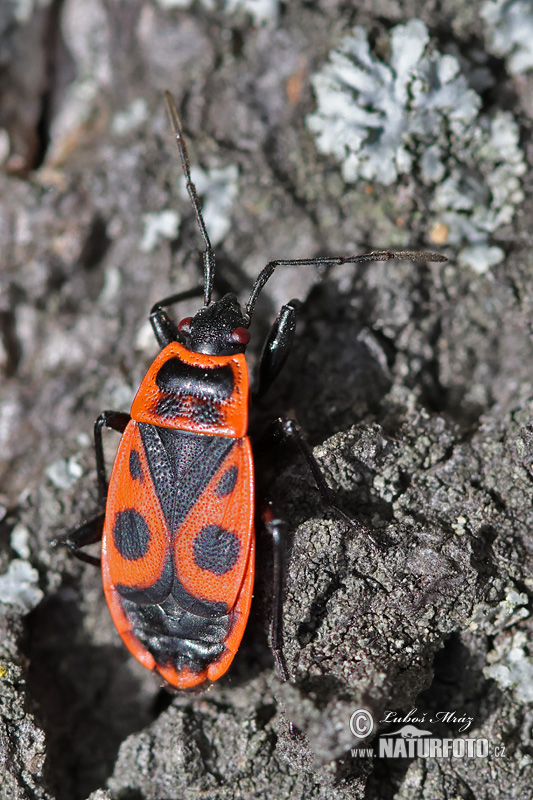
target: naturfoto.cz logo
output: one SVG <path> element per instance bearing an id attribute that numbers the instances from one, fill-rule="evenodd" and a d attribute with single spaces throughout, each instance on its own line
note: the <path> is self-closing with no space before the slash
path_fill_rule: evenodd
<path id="1" fill-rule="evenodd" d="M 501 757 L 505 755 L 505 745 L 497 745 L 491 748 L 489 741 L 485 738 L 462 737 L 450 738 L 435 738 L 430 730 L 418 728 L 409 722 L 396 731 L 381 736 L 374 742 L 372 747 L 360 747 L 352 749 L 351 754 L 358 757 L 385 758 L 486 758 L 490 755 Z M 371 714 L 365 709 L 359 709 L 352 714 L 350 721 L 350 730 L 360 740 L 369 736 L 374 728 L 374 721 Z"/>

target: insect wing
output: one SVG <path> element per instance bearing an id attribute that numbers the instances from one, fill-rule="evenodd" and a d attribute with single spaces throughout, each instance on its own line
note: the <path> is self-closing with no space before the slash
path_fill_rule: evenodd
<path id="1" fill-rule="evenodd" d="M 161 585 L 170 542 L 168 526 L 155 490 L 138 424 L 132 420 L 128 425 L 119 445 L 109 485 L 103 541 L 102 557 L 104 584 L 141 590 L 159 585 L 161 594 L 165 594 L 165 587 Z"/>
<path id="2" fill-rule="evenodd" d="M 242 585 L 249 558 L 249 553 L 253 537 L 253 476 L 251 448 L 248 438 L 228 441 L 233 443 L 222 463 L 199 495 L 175 538 L 174 547 L 174 560 L 179 581 L 189 593 L 211 602 L 224 603 L 229 610 L 233 608 Z"/>

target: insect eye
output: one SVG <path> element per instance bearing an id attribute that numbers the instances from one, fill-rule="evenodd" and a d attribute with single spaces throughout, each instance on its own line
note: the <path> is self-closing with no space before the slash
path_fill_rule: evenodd
<path id="1" fill-rule="evenodd" d="M 190 326 L 192 321 L 192 317 L 186 317 L 179 322 L 178 326 L 178 330 L 183 333 L 187 334 L 190 333 Z"/>
<path id="2" fill-rule="evenodd" d="M 250 333 L 248 329 L 243 327 L 237 327 L 233 332 L 231 338 L 234 343 L 243 345 L 247 345 L 250 340 Z"/>

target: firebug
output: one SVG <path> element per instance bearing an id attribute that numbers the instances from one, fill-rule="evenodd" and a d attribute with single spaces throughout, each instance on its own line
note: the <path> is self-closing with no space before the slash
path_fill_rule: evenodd
<path id="1" fill-rule="evenodd" d="M 429 252 L 373 252 L 363 255 L 274 260 L 265 266 L 256 279 L 244 308 L 232 292 L 217 300 L 212 299 L 215 258 L 189 168 L 189 160 L 176 105 L 169 91 L 164 95 L 193 209 L 203 240 L 203 286 L 162 299 L 152 307 L 149 319 L 161 350 L 142 381 L 129 414 L 106 410 L 96 420 L 94 432 L 99 502 L 98 511 L 51 545 L 65 545 L 81 560 L 101 565 L 104 592 L 113 621 L 127 648 L 144 667 L 156 671 L 171 685 L 182 690 L 217 680 L 228 670 L 242 639 L 249 614 L 254 582 L 254 464 L 248 431 L 249 377 L 244 353 L 250 340 L 250 323 L 259 294 L 276 269 L 283 266 L 320 266 L 404 258 L 416 261 L 446 261 L 444 257 Z M 282 307 L 266 340 L 259 366 L 258 393 L 264 393 L 284 366 L 293 338 L 299 302 L 293 299 Z M 281 543 L 283 525 L 267 506 L 263 521 L 274 545 L 272 645 L 283 680 L 288 677 L 281 649 L 280 630 L 282 586 Z M 294 420 L 277 420 L 278 430 L 297 445 L 310 467 L 321 495 L 346 521 L 361 529 L 337 504 L 302 433 Z M 102 428 L 111 428 L 123 434 L 108 484 L 102 445 Z M 175 325 L 165 308 L 203 293 L 203 305 L 197 313 Z M 81 548 L 102 539 L 101 560 L 87 554 Z"/>

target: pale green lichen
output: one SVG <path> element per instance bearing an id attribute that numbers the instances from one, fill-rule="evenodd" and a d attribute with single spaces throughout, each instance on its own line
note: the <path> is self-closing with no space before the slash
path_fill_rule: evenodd
<path id="1" fill-rule="evenodd" d="M 528 703 L 533 702 L 533 659 L 529 651 L 530 645 L 527 634 L 523 631 L 517 631 L 513 634 L 502 636 L 496 643 L 495 647 L 487 656 L 488 665 L 483 670 L 485 677 L 495 680 L 502 689 L 511 689 L 519 702 Z"/>
<path id="2" fill-rule="evenodd" d="M 445 224 L 449 231 L 448 243 L 461 247 L 458 258 L 459 262 L 470 266 L 480 273 L 505 257 L 502 248 L 488 245 L 490 234 L 503 225 L 512 221 L 517 206 L 524 198 L 520 178 L 526 168 L 523 155 L 518 145 L 519 133 L 518 126 L 509 112 L 500 111 L 491 119 L 481 118 L 476 126 L 465 133 L 461 158 L 450 164 L 450 172 L 435 188 L 430 207 L 436 214 L 436 219 Z"/>
<path id="3" fill-rule="evenodd" d="M 431 189 L 429 226 L 440 224 L 447 231 L 447 242 L 459 248 L 459 261 L 481 272 L 503 258 L 503 250 L 490 245 L 490 235 L 513 218 L 516 207 L 523 199 L 520 178 L 526 168 L 524 156 L 518 145 L 519 129 L 510 112 L 499 112 L 492 117 L 480 114 L 481 98 L 469 85 L 455 56 L 441 54 L 431 46 L 428 30 L 423 22 L 416 19 L 391 31 L 389 63 L 373 57 L 365 31 L 357 26 L 330 55 L 329 62 L 312 79 L 317 101 L 317 110 L 307 118 L 307 126 L 316 137 L 317 149 L 339 161 L 344 181 L 372 180 L 390 186 L 403 174 L 416 172 L 421 182 Z"/>
<path id="4" fill-rule="evenodd" d="M 488 45 L 488 50 L 497 56 L 505 57 L 509 71 L 516 75 L 521 74 L 533 68 L 533 0 L 490 0 L 482 5 L 480 15 L 485 20 Z"/>
<path id="5" fill-rule="evenodd" d="M 456 59 L 431 50 L 428 30 L 422 21 L 414 20 L 392 30 L 390 42 L 390 63 L 386 64 L 373 57 L 364 28 L 357 27 L 330 56 L 330 61 L 312 80 L 317 100 L 317 111 L 306 118 L 308 127 L 316 135 L 317 147 L 321 152 L 334 155 L 341 163 L 345 181 L 354 181 L 361 177 L 388 185 L 394 183 L 399 175 L 411 171 L 414 161 L 431 146 L 433 151 L 420 164 L 428 170 L 427 179 L 440 179 L 446 170 L 442 161 L 446 144 L 439 135 L 445 125 L 452 135 L 461 137 L 478 114 L 481 100 L 478 95 L 469 88 Z"/>
<path id="6" fill-rule="evenodd" d="M 148 253 L 154 250 L 161 240 L 171 240 L 176 238 L 181 220 L 178 212 L 172 209 L 166 209 L 158 212 L 143 214 L 143 222 L 144 228 L 143 235 L 139 244 L 139 249 L 143 252 Z"/>
<path id="7" fill-rule="evenodd" d="M 527 594 L 518 591 L 513 584 L 506 588 L 505 598 L 495 607 L 482 603 L 477 606 L 469 622 L 469 630 L 474 631 L 482 630 L 487 634 L 493 636 L 527 618 L 530 614 Z"/>
<path id="8" fill-rule="evenodd" d="M 204 170 L 196 165 L 191 170 L 191 176 L 201 201 L 203 216 L 213 247 L 221 242 L 230 229 L 230 214 L 238 192 L 238 168 L 233 164 L 226 167 Z M 144 231 L 139 246 L 140 250 L 147 253 L 153 251 L 163 239 L 172 240 L 177 236 L 181 220 L 180 214 L 172 208 L 153 213 L 143 214 Z M 184 176 L 180 176 L 179 181 L 180 193 L 185 200 L 189 198 Z"/>
<path id="9" fill-rule="evenodd" d="M 39 587 L 39 575 L 36 569 L 27 561 L 16 557 L 10 563 L 7 572 L 0 574 L 0 602 L 17 608 L 24 612 L 28 612 L 37 606 L 44 596 L 42 591 Z"/>

